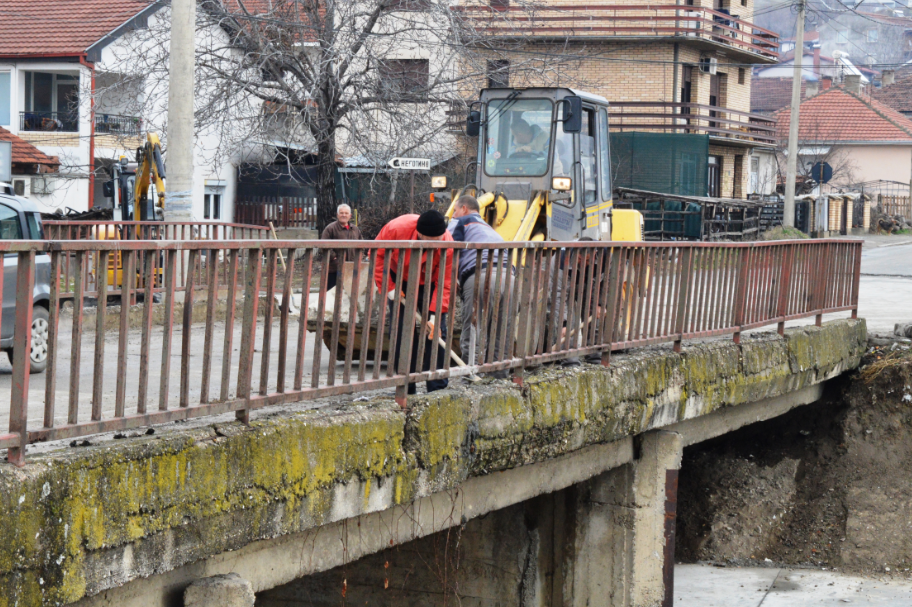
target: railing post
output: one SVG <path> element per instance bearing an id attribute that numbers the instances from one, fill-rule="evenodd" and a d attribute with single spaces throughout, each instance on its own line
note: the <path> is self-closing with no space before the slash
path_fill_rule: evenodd
<path id="1" fill-rule="evenodd" d="M 415 335 L 415 315 L 417 303 L 420 270 L 424 249 L 407 249 L 400 252 L 400 256 L 408 254 L 409 259 L 408 281 L 404 305 L 400 298 L 402 294 L 397 291 L 394 307 L 404 306 L 404 315 L 400 322 L 402 327 L 401 341 L 398 345 L 399 351 L 399 363 L 396 372 L 400 375 L 405 376 L 405 382 L 396 386 L 396 401 L 402 409 L 407 409 L 407 388 L 409 383 L 408 378 L 410 371 L 413 343 Z M 424 326 L 417 331 L 418 339 L 422 338 Z M 391 324 L 391 331 L 396 332 L 398 327 Z M 422 367 L 422 361 L 416 361 L 416 367 Z M 429 250 L 428 255 L 432 254 L 434 250 Z M 424 287 L 431 288 L 431 284 Z M 391 350 L 390 356 L 394 356 Z"/>
<path id="2" fill-rule="evenodd" d="M 250 249 L 247 253 L 247 265 L 245 273 L 245 289 L 244 312 L 241 331 L 242 341 L 239 363 L 239 371 L 237 397 L 246 401 L 243 409 L 236 412 L 237 419 L 245 424 L 249 424 L 250 407 L 249 400 L 252 389 L 253 360 L 255 351 L 257 319 L 261 277 L 261 269 L 262 249 Z"/>
<path id="3" fill-rule="evenodd" d="M 16 290 L 15 326 L 13 341 L 13 362 L 9 428 L 10 434 L 19 434 L 19 446 L 8 448 L 8 461 L 19 467 L 23 467 L 26 448 L 28 441 L 27 424 L 31 341 L 35 260 L 35 250 L 18 253 Z"/>
<path id="4" fill-rule="evenodd" d="M 862 247 L 862 243 L 859 242 L 853 246 L 854 254 L 854 273 L 851 304 L 853 306 L 851 316 L 852 319 L 857 319 L 858 315 L 858 304 L 860 284 L 861 257 Z"/>
<path id="5" fill-rule="evenodd" d="M 741 254 L 740 267 L 736 287 L 736 293 L 734 305 L 734 323 L 736 330 L 733 335 L 733 342 L 740 345 L 741 331 L 741 327 L 744 321 L 746 302 L 746 293 L 749 280 L 750 269 L 750 259 L 753 248 L 745 247 L 740 249 Z"/>
<path id="6" fill-rule="evenodd" d="M 785 323 L 784 317 L 787 315 L 789 294 L 791 286 L 791 277 L 796 245 L 785 245 L 786 247 L 781 259 L 779 283 L 779 299 L 777 309 L 777 315 L 780 319 L 777 327 L 777 331 L 780 336 L 784 335 Z"/>
<path id="7" fill-rule="evenodd" d="M 674 352 L 680 352 L 683 335 L 687 318 L 688 302 L 692 275 L 693 247 L 687 247 L 682 252 L 682 260 L 679 267 L 678 283 L 679 287 L 678 298 L 674 328 L 674 333 L 676 337 L 673 348 Z"/>

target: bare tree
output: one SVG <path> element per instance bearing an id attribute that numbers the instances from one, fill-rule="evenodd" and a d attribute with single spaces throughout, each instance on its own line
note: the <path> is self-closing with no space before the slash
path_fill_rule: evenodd
<path id="1" fill-rule="evenodd" d="M 576 83 L 567 67 L 579 61 L 578 55 L 563 57 L 558 53 L 517 53 L 526 43 L 520 39 L 492 41 L 486 26 L 442 0 L 200 0 L 198 15 L 196 116 L 197 145 L 209 146 L 208 153 L 275 161 L 268 154 L 280 153 L 279 161 L 297 163 L 302 155 L 317 165 L 318 225 L 331 221 L 335 211 L 335 171 L 340 154 L 364 157 L 368 166 L 384 166 L 392 155 L 421 155 L 443 161 L 466 150 L 462 140 L 447 131 L 447 111 L 464 107 L 491 78 L 506 77 L 512 83 L 534 82 L 540 85 Z M 106 67 L 112 74 L 97 94 L 110 96 L 129 86 L 143 88 L 145 95 L 131 95 L 148 125 L 165 132 L 162 82 L 167 82 L 167 8 L 145 30 L 134 31 L 113 55 L 117 58 Z"/>
<path id="2" fill-rule="evenodd" d="M 832 170 L 832 177 L 829 182 L 833 186 L 854 184 L 856 179 L 857 164 L 851 154 L 851 147 L 843 147 L 839 145 L 841 141 L 847 140 L 849 125 L 841 127 L 827 123 L 826 125 L 814 120 L 813 117 L 801 116 L 801 127 L 799 139 L 799 156 L 797 166 L 797 178 L 796 194 L 801 195 L 811 193 L 820 176 L 814 173 L 814 167 L 824 163 L 828 164 Z M 787 158 L 787 138 L 782 137 L 776 152 L 780 176 L 785 174 Z M 787 130 L 788 120 L 786 111 L 785 127 Z"/>

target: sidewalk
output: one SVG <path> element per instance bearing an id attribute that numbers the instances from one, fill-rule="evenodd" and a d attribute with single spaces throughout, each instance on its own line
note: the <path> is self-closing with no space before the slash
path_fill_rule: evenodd
<path id="1" fill-rule="evenodd" d="M 790 570 L 777 568 L 735 567 L 720 568 L 709 565 L 679 565 L 675 566 L 675 607 L 803 607 L 807 606 L 842 607 L 846 605 L 876 605 L 884 607 L 909 607 L 912 603 L 912 580 L 895 580 L 859 577 L 815 569 Z"/>

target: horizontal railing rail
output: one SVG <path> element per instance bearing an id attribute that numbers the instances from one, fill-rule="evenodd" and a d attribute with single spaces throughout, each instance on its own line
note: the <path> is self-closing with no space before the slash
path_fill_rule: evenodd
<path id="1" fill-rule="evenodd" d="M 184 222 L 86 221 L 45 220 L 43 224 L 46 239 L 51 241 L 74 240 L 102 241 L 109 240 L 156 240 L 177 241 L 196 240 L 209 241 L 270 239 L 270 229 L 260 226 L 236 223 Z M 75 291 L 76 253 L 71 253 L 61 257 L 60 298 L 73 298 Z M 108 259 L 109 275 L 107 285 L 107 295 L 116 296 L 124 293 L 123 261 L 120 254 L 115 252 Z M 99 257 L 95 255 L 86 258 L 84 272 L 84 296 L 97 299 Z M 181 256 L 177 265 L 178 291 L 184 291 L 187 281 L 187 259 Z M 207 277 L 198 267 L 192 283 L 198 288 L 205 285 Z M 159 255 L 153 259 L 153 275 L 159 278 L 162 273 L 162 260 Z M 153 293 L 161 293 L 164 287 L 157 283 L 153 285 Z M 131 296 L 130 302 L 135 304 L 135 291 L 128 288 L 126 293 Z"/>
<path id="2" fill-rule="evenodd" d="M 395 387 L 397 401 L 405 407 L 407 384 L 510 369 L 520 384 L 526 367 L 595 353 L 608 365 L 611 351 L 667 342 L 679 350 L 683 340 L 731 334 L 738 341 L 743 331 L 776 323 L 781 334 L 785 321 L 845 310 L 857 314 L 861 241 L 786 241 L 759 243 L 505 243 L 497 245 L 434 242 L 81 240 L 56 242 L 0 241 L 0 251 L 17 255 L 16 290 L 0 297 L 16 297 L 8 432 L 0 438 L 11 462 L 22 465 L 27 444 L 231 412 L 246 423 L 252 410 L 267 406 Z M 117 255 L 131 295 L 142 295 L 142 306 L 86 311 L 83 304 L 90 258 L 102 269 Z M 38 264 L 49 264 L 50 296 L 47 306 L 47 371 L 30 377 L 27 352 L 32 341 L 32 296 Z M 457 291 L 459 261 L 471 255 L 484 279 L 464 315 Z M 62 271 L 72 255 L 76 306 L 62 310 Z M 328 290 L 330 274 L 315 263 L 329 254 L 338 260 L 337 287 Z M 98 272 L 98 293 L 108 291 L 108 272 Z M 178 279 L 177 263 L 184 257 L 188 268 L 182 285 Z M 206 274 L 206 288 L 196 288 L 193 276 Z M 153 297 L 157 284 L 163 291 L 160 303 Z M 475 319 L 464 327 L 456 316 Z M 409 366 L 413 358 L 425 366 Z"/>
<path id="3" fill-rule="evenodd" d="M 703 40 L 723 45 L 770 60 L 778 59 L 778 34 L 742 19 L 724 10 L 704 7 L 668 4 L 660 5 L 564 4 L 550 3 L 525 6 L 464 5 L 452 8 L 456 13 L 462 15 L 466 25 L 475 29 L 481 34 L 497 36 L 586 37 L 675 37 Z"/>
<path id="4" fill-rule="evenodd" d="M 712 137 L 731 139 L 770 145 L 775 145 L 778 141 L 774 120 L 755 114 L 723 107 L 691 103 L 651 102 L 616 102 L 611 104 L 609 115 L 610 128 L 619 132 L 627 130 L 696 133 L 706 133 Z"/>

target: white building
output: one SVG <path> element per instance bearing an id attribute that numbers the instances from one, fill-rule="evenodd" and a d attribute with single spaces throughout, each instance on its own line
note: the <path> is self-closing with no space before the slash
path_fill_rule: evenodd
<path id="1" fill-rule="evenodd" d="M 31 180 L 27 194 L 48 212 L 67 207 L 79 211 L 105 203 L 102 185 L 109 177 L 106 168 L 124 154 L 132 161 L 148 130 L 165 139 L 168 94 L 167 83 L 167 40 L 157 40 L 158 50 L 140 48 L 137 41 L 149 38 L 140 33 L 156 27 L 166 32 L 170 12 L 164 4 L 133 0 L 46 0 L 38 4 L 29 0 L 4 0 L 3 26 L 0 30 L 0 125 L 60 162 L 59 173 Z M 217 134 L 204 129 L 197 134 L 193 202 L 196 219 L 232 220 L 238 158 L 250 150 L 240 147 L 227 151 Z M 160 69 L 149 70 L 151 58 L 158 60 Z M 67 19 L 45 19 L 48 14 L 67 15 Z M 223 36 L 223 32 L 203 32 L 201 36 Z"/>

